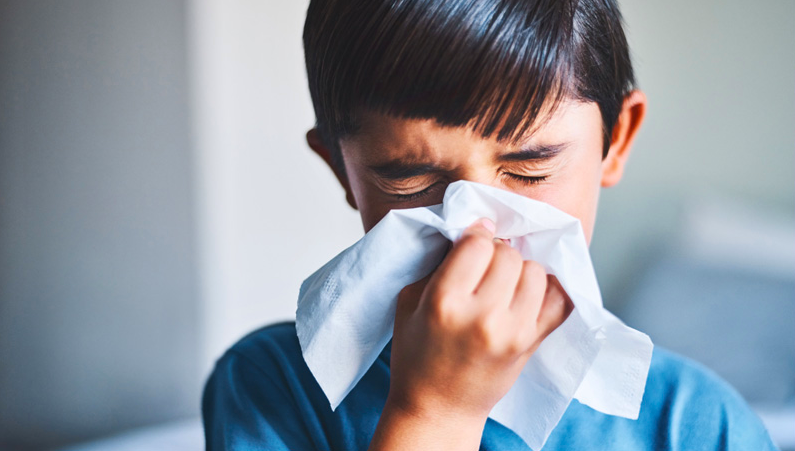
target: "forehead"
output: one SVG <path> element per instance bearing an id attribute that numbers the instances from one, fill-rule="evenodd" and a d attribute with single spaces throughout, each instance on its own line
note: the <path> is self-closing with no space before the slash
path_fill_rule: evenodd
<path id="1" fill-rule="evenodd" d="M 483 137 L 471 128 L 441 126 L 433 119 L 410 119 L 369 112 L 360 115 L 358 132 L 339 141 L 345 157 L 354 158 L 364 164 L 373 164 L 386 159 L 398 159 L 406 161 L 435 161 L 458 154 L 487 153 L 496 154 L 514 152 L 521 149 L 549 147 L 569 143 L 582 145 L 595 139 L 601 144 L 602 119 L 598 106 L 593 102 L 567 100 L 560 103 L 557 108 L 538 119 L 531 133 L 514 142 L 499 141 L 494 137 Z"/>

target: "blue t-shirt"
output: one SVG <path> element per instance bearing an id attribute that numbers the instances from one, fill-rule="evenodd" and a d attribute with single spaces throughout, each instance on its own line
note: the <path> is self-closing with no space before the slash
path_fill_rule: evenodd
<path id="1" fill-rule="evenodd" d="M 205 388 L 202 409 L 208 450 L 366 450 L 373 435 L 389 390 L 391 342 L 381 353 L 371 368 L 334 412 L 303 359 L 293 323 L 281 323 L 262 328 L 243 338 L 220 358 Z M 639 418 L 633 420 L 602 414 L 574 400 L 544 446 L 543 451 L 560 450 L 739 450 L 767 451 L 776 449 L 760 420 L 734 390 L 709 370 L 693 362 L 656 347 L 654 351 Z M 489 418 L 482 435 L 480 450 L 530 450 L 523 441 L 509 429 Z"/>

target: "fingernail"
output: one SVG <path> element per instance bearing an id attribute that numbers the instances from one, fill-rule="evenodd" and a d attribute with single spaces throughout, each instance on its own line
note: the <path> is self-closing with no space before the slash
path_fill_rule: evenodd
<path id="1" fill-rule="evenodd" d="M 493 221 L 492 221 L 488 218 L 481 218 L 481 225 L 488 230 L 493 234 L 495 233 L 496 229 L 496 227 Z"/>

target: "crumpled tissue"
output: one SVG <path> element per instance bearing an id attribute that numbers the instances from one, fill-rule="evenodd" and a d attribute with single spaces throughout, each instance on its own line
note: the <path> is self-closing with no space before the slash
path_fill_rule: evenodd
<path id="1" fill-rule="evenodd" d="M 480 217 L 487 217 L 496 224 L 496 237 L 506 239 L 527 260 L 533 260 L 543 265 L 548 273 L 556 276 L 575 307 L 569 317 L 544 340 L 529 360 L 511 389 L 495 406 L 488 416 L 516 433 L 533 449 L 540 450 L 573 398 L 605 414 L 637 419 L 650 363 L 653 346 L 648 336 L 627 326 L 604 308 L 587 246 L 579 220 L 549 205 L 508 191 L 469 181 L 457 181 L 447 187 L 442 204 L 391 211 L 362 238 L 307 278 L 301 286 L 296 316 L 296 328 L 304 359 L 335 410 L 371 366 L 392 336 L 397 295 L 404 287 L 428 275 L 443 259 L 450 241 L 455 241 L 467 227 Z"/>

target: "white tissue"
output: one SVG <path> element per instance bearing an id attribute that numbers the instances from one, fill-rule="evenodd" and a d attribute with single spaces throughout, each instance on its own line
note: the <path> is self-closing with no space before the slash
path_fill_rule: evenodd
<path id="1" fill-rule="evenodd" d="M 373 363 L 392 335 L 397 294 L 406 286 L 426 276 L 441 262 L 449 241 L 455 241 L 465 228 L 481 217 L 490 218 L 496 225 L 495 236 L 506 239 L 528 260 L 540 262 L 549 274 L 555 275 L 575 306 L 567 320 L 544 340 L 528 362 L 514 385 L 490 412 L 490 418 L 513 430 L 534 450 L 540 450 L 573 398 L 603 413 L 637 419 L 652 353 L 652 344 L 648 336 L 628 327 L 604 308 L 582 229 L 579 220 L 544 203 L 507 191 L 469 181 L 459 181 L 448 185 L 442 205 L 391 211 L 359 241 L 338 255 L 304 281 L 300 291 L 296 319 L 296 328 L 305 361 L 335 410 Z"/>

